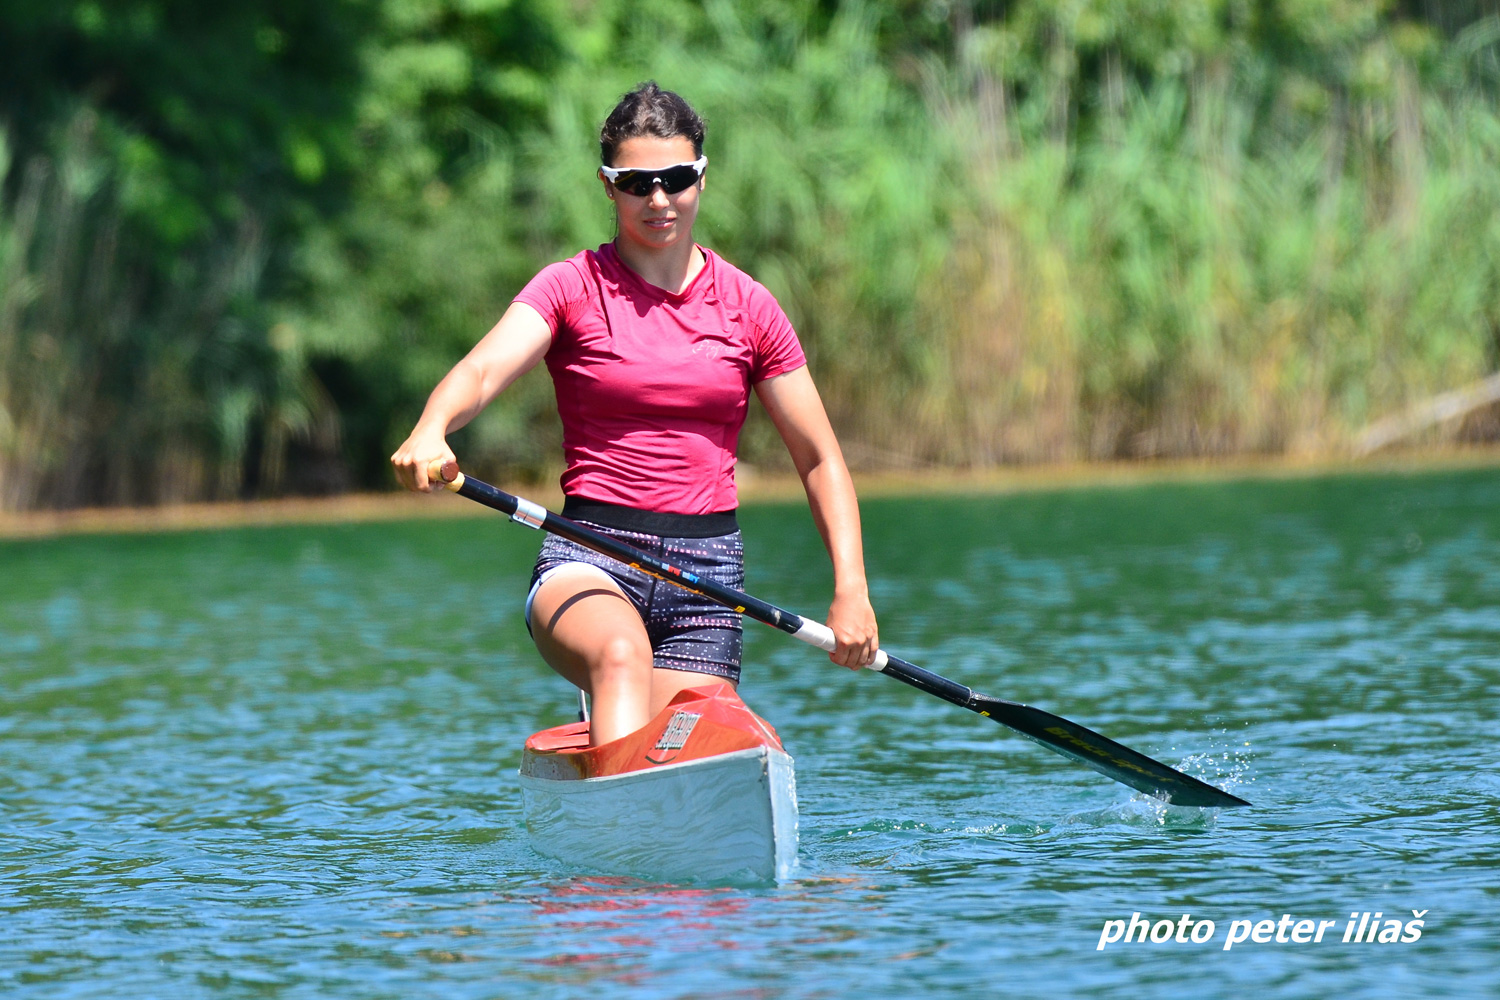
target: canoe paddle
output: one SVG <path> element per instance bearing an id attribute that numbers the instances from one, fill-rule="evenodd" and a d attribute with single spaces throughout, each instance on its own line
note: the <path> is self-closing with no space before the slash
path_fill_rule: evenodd
<path id="1" fill-rule="evenodd" d="M 989 697 L 879 649 L 870 668 L 991 719 L 1052 750 L 1142 792 L 1165 797 L 1174 805 L 1201 807 L 1249 806 L 1247 801 L 1168 766 L 1074 722 L 1030 706 Z M 820 622 L 800 616 L 674 566 L 640 550 L 460 472 L 456 463 L 434 463 L 428 478 L 458 494 L 510 516 L 513 521 L 562 537 L 790 634 L 804 642 L 830 652 L 837 646 L 832 630 Z"/>

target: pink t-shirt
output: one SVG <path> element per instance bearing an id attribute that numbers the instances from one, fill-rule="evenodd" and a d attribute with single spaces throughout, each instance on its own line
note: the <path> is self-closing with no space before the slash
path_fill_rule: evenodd
<path id="1" fill-rule="evenodd" d="M 546 356 L 563 425 L 566 468 L 560 480 L 564 494 L 652 511 L 700 515 L 737 507 L 734 466 L 738 437 L 747 413 L 751 385 L 805 365 L 806 359 L 789 321 L 769 290 L 706 248 L 705 265 L 682 294 L 673 294 L 644 280 L 621 261 L 612 243 L 545 267 L 514 299 L 535 308 L 552 329 L 553 343 Z"/>

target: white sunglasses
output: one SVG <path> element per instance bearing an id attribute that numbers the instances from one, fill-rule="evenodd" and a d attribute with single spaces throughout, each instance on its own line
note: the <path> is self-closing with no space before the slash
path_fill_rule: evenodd
<path id="1" fill-rule="evenodd" d="M 707 157 L 703 156 L 692 162 L 656 168 L 614 168 L 601 165 L 600 172 L 619 190 L 640 197 L 648 196 L 658 183 L 666 194 L 676 194 L 695 184 L 706 169 Z"/>

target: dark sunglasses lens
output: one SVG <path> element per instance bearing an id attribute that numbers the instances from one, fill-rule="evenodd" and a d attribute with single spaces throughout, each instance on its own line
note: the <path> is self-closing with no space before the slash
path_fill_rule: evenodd
<path id="1" fill-rule="evenodd" d="M 633 171 L 620 174 L 614 182 L 616 188 L 635 196 L 648 196 L 658 181 L 667 194 L 676 194 L 693 185 L 698 180 L 698 172 L 690 165 L 682 165 L 654 172 Z"/>
<path id="2" fill-rule="evenodd" d="M 634 196 L 642 196 L 649 195 L 653 185 L 651 176 L 632 172 L 619 175 L 614 182 L 616 188 Z"/>
<path id="3" fill-rule="evenodd" d="M 676 194 L 695 184 L 699 175 L 696 169 L 691 166 L 678 166 L 663 172 L 659 175 L 665 192 L 669 194 Z"/>

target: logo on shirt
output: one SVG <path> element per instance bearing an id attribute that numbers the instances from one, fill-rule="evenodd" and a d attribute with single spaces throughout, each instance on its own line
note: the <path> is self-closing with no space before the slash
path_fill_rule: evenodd
<path id="1" fill-rule="evenodd" d="M 731 350 L 730 345 L 715 341 L 700 341 L 691 348 L 692 354 L 705 356 L 709 360 L 716 360 Z"/>

